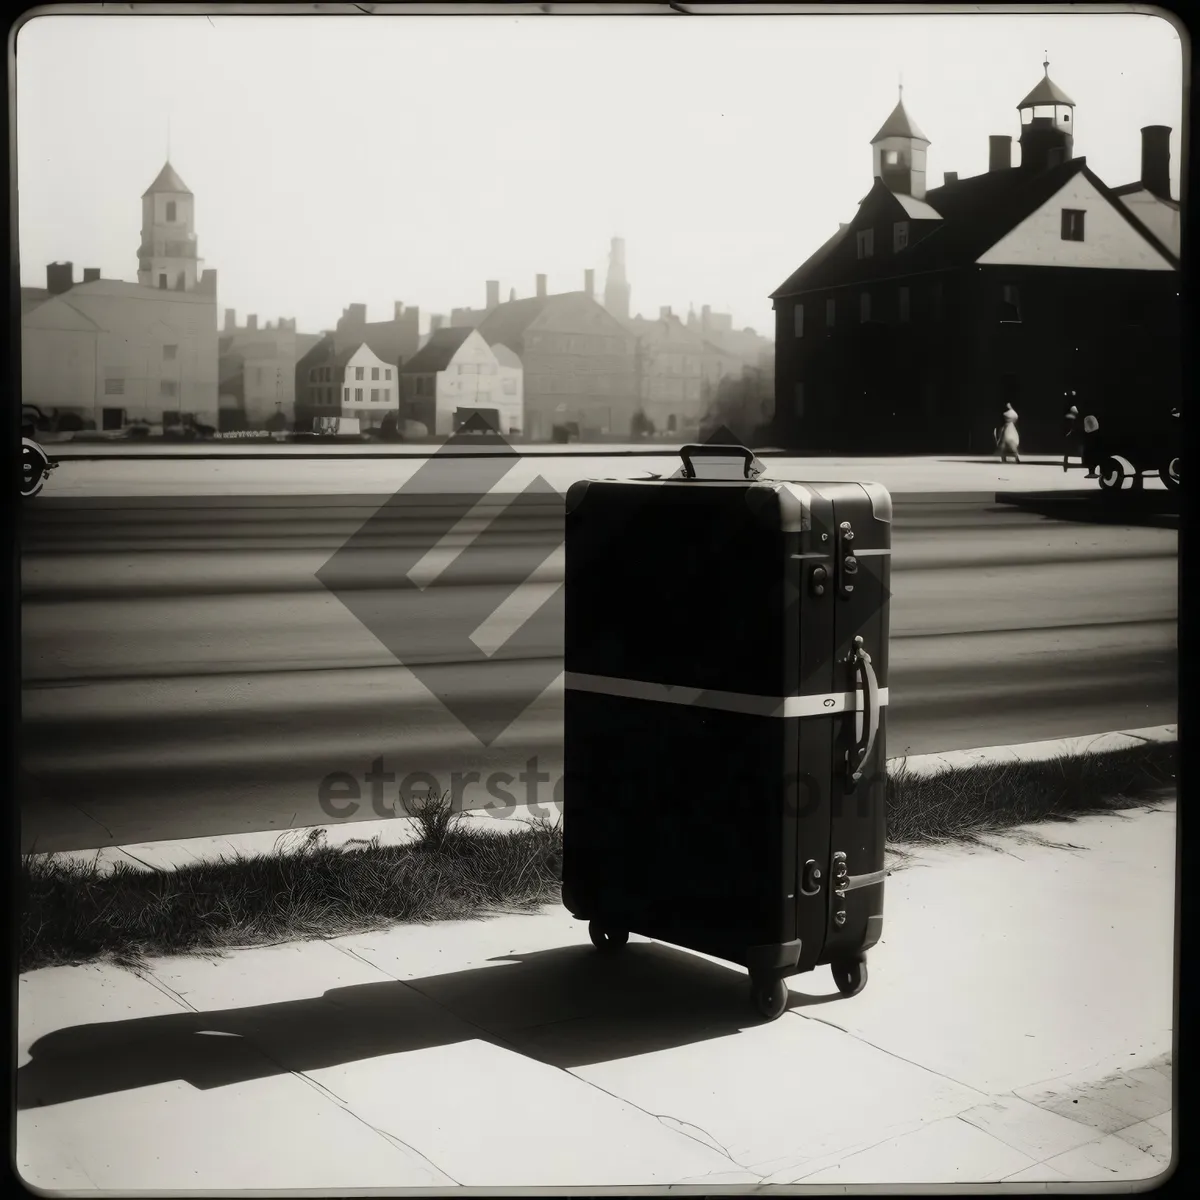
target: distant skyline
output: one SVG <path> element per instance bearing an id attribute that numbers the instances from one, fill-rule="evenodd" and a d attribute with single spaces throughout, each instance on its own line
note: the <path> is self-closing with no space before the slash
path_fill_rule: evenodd
<path id="1" fill-rule="evenodd" d="M 724 16 L 686 21 L 614 16 L 546 17 L 231 16 L 43 16 L 23 24 L 15 42 L 20 275 L 24 286 L 44 286 L 46 263 L 68 260 L 112 278 L 136 280 L 142 194 L 169 158 L 196 198 L 196 231 L 204 267 L 218 271 L 218 306 L 265 321 L 294 316 L 303 332 L 332 328 L 346 305 L 365 302 L 371 321 L 390 317 L 395 300 L 421 306 L 423 330 L 431 313 L 484 305 L 486 279 L 499 279 L 501 298 L 532 296 L 540 272 L 553 292 L 580 290 L 589 267 L 602 297 L 610 237 L 625 239 L 632 314 L 654 317 L 666 305 L 685 318 L 689 303 L 734 313 L 734 324 L 774 336 L 769 294 L 846 220 L 872 185 L 870 139 L 895 105 L 901 77 L 905 107 L 930 140 L 929 185 L 986 171 L 989 134 L 1020 134 L 1016 105 L 1041 77 L 1047 55 L 1052 78 L 1077 102 L 1075 149 L 1110 187 L 1139 179 L 1142 125 L 1171 125 L 1171 194 L 1179 196 L 1183 94 L 1182 46 L 1169 21 L 1141 14 Z"/>

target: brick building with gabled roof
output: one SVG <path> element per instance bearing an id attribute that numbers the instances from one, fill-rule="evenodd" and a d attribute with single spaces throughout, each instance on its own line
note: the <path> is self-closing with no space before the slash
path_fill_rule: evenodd
<path id="1" fill-rule="evenodd" d="M 1073 150 L 1074 103 L 1050 78 L 1046 76 L 1019 104 L 1021 165 L 1013 167 L 1011 137 L 991 136 L 988 172 L 962 181 L 950 173 L 941 187 L 926 188 L 926 140 L 900 102 L 872 142 L 875 181 L 854 215 L 771 295 L 776 315 L 776 432 L 782 445 L 817 453 L 990 453 L 998 415 L 1007 402 L 1017 408 L 1023 449 L 1059 453 L 1066 396 L 1105 420 L 1120 422 L 1150 408 L 1168 411 L 1179 399 L 1179 258 L 1127 201 L 1105 185 Z M 1168 169 L 1165 139 L 1157 138 L 1144 168 L 1161 194 Z"/>
<path id="2" fill-rule="evenodd" d="M 631 437 L 640 408 L 635 334 L 620 320 L 607 311 L 591 294 L 592 272 L 585 273 L 585 290 L 547 294 L 545 276 L 537 276 L 537 296 L 505 302 L 492 309 L 478 326 L 478 332 L 490 346 L 504 345 L 518 357 L 523 368 L 525 436 L 534 441 L 550 440 L 556 427 L 576 427 L 580 437 Z"/>

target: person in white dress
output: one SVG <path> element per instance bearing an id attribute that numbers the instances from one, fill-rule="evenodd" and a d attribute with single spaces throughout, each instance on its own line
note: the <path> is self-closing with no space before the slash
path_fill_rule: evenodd
<path id="1" fill-rule="evenodd" d="M 996 442 L 996 451 L 1001 456 L 1001 461 L 1006 463 L 1010 454 L 1016 462 L 1020 463 L 1019 452 L 1019 437 L 1016 425 L 1019 416 L 1011 404 L 1007 404 L 1002 415 L 1003 425 L 994 431 Z"/>

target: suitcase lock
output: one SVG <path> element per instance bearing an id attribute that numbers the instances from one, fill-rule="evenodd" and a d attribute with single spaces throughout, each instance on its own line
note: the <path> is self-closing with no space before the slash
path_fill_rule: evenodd
<path id="1" fill-rule="evenodd" d="M 812 896 L 819 894 L 822 873 L 816 860 L 808 860 L 804 866 L 801 884 L 801 891 L 803 895 Z"/>

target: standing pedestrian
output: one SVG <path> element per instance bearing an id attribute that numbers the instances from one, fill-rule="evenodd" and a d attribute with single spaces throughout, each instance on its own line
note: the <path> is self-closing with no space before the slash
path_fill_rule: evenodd
<path id="1" fill-rule="evenodd" d="M 996 450 L 999 454 L 1002 462 L 1006 463 L 1010 453 L 1016 462 L 1020 463 L 1019 452 L 1019 437 L 1016 426 L 1018 415 L 1009 402 L 1002 415 L 1003 426 L 994 431 L 996 442 Z"/>
<path id="2" fill-rule="evenodd" d="M 1093 414 L 1089 414 L 1084 417 L 1083 424 L 1083 441 L 1082 460 L 1087 469 L 1087 478 L 1097 478 L 1098 454 L 1097 449 L 1099 422 Z"/>
<path id="3" fill-rule="evenodd" d="M 1062 466 L 1064 473 L 1068 471 L 1069 465 L 1069 459 L 1073 454 L 1083 458 L 1083 436 L 1080 424 L 1078 408 L 1073 403 L 1066 411 L 1064 419 L 1064 432 L 1065 446 Z"/>

